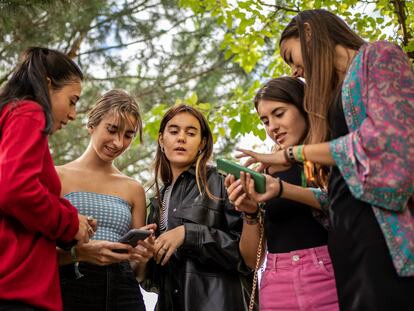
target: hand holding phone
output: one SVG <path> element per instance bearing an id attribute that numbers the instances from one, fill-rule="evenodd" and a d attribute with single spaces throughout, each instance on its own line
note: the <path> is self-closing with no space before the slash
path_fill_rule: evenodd
<path id="1" fill-rule="evenodd" d="M 118 242 L 131 245 L 132 247 L 136 247 L 138 243 L 139 240 L 144 240 L 153 233 L 149 230 L 139 229 L 132 229 L 128 232 L 118 240 Z M 117 252 L 121 253 L 126 252 L 126 251 L 122 249 L 117 249 L 119 250 L 114 250 L 112 251 Z"/>
<path id="2" fill-rule="evenodd" d="M 226 174 L 230 174 L 234 175 L 236 179 L 240 179 L 240 171 L 242 171 L 250 174 L 254 181 L 255 185 L 255 191 L 259 193 L 264 193 L 266 189 L 266 179 L 264 175 L 241 165 L 232 161 L 219 158 L 217 161 L 217 168 L 220 173 Z"/>

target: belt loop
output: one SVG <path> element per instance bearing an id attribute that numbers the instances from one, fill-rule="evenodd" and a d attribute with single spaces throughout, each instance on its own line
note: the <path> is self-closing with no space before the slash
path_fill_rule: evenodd
<path id="1" fill-rule="evenodd" d="M 266 260 L 269 261 L 266 264 L 267 267 L 271 270 L 275 270 L 277 266 L 277 254 L 274 253 L 272 254 L 269 253 Z"/>
<path id="2" fill-rule="evenodd" d="M 317 252 L 316 253 L 316 248 L 310 248 L 309 251 L 312 258 L 314 264 L 317 265 L 319 264 L 319 260 Z"/>
<path id="3" fill-rule="evenodd" d="M 272 263 L 272 270 L 276 270 L 277 266 L 278 256 L 277 254 L 273 254 Z"/>

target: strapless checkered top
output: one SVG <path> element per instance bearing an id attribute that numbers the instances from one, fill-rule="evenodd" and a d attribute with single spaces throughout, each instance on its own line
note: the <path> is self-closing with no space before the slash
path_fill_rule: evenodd
<path id="1" fill-rule="evenodd" d="M 115 196 L 90 192 L 72 192 L 63 196 L 67 199 L 77 208 L 80 214 L 87 216 L 91 216 L 97 220 L 98 226 L 96 233 L 93 237 L 93 240 L 105 240 L 115 242 L 119 240 L 119 238 L 130 230 L 132 218 L 130 205 L 123 199 Z"/>

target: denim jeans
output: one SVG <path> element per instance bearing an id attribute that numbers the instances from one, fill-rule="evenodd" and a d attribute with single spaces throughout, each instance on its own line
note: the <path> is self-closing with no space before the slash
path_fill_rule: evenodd
<path id="1" fill-rule="evenodd" d="M 338 311 L 339 309 L 335 280 L 331 261 L 328 253 L 327 246 L 318 247 L 294 251 L 288 253 L 276 254 L 268 254 L 266 265 L 266 269 L 260 284 L 260 310 L 263 311 L 306 311 L 310 310 L 327 311 Z"/>
<path id="2" fill-rule="evenodd" d="M 74 265 L 68 265 L 60 268 L 61 287 L 64 310 L 83 311 L 136 311 L 145 310 L 145 307 L 139 285 L 131 268 L 128 262 L 117 263 L 102 267 L 85 263 L 79 263 L 79 271 L 84 276 L 77 278 L 74 271 Z"/>

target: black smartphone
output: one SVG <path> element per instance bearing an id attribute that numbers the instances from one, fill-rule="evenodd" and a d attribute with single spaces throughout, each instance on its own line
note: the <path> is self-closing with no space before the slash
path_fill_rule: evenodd
<path id="1" fill-rule="evenodd" d="M 240 171 L 242 171 L 250 174 L 254 181 L 255 185 L 255 191 L 259 193 L 264 193 L 266 189 L 266 179 L 264 175 L 253 170 L 243 166 L 239 164 L 229 160 L 219 158 L 216 162 L 217 162 L 217 168 L 219 172 L 225 175 L 230 174 L 234 175 L 236 179 L 240 179 Z"/>
<path id="2" fill-rule="evenodd" d="M 144 240 L 153 233 L 149 230 L 139 229 L 132 229 L 128 232 L 118 240 L 118 242 L 131 245 L 132 247 L 136 247 L 138 243 L 139 240 Z M 123 249 L 115 249 L 112 251 L 116 252 L 121 253 L 126 253 L 127 251 Z"/>

